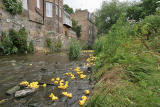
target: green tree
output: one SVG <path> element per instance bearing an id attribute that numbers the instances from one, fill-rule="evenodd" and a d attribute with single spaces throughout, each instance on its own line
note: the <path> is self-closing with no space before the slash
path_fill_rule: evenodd
<path id="1" fill-rule="evenodd" d="M 132 6 L 127 9 L 127 17 L 129 17 L 129 19 L 139 21 L 140 19 L 144 19 L 146 17 L 144 16 L 148 16 L 154 14 L 155 14 L 157 7 L 158 9 L 158 4 L 156 3 L 160 0 L 141 0 L 142 2 L 138 4 L 136 4 Z"/>
<path id="2" fill-rule="evenodd" d="M 95 22 L 98 29 L 98 34 L 107 33 L 112 25 L 116 23 L 117 20 L 123 12 L 124 10 L 125 12 L 126 5 L 127 7 L 126 3 L 121 3 L 115 0 L 114 1 L 108 2 L 103 2 L 101 9 L 96 11 L 95 15 L 96 17 Z"/>
<path id="3" fill-rule="evenodd" d="M 64 7 L 64 10 L 70 14 L 73 14 L 74 13 L 73 8 L 69 7 L 66 3 L 63 7 Z"/>

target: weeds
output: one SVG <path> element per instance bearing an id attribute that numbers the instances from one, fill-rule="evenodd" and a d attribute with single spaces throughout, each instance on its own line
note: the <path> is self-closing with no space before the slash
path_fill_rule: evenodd
<path id="1" fill-rule="evenodd" d="M 117 65 L 121 67 L 123 72 L 122 75 L 118 75 L 122 78 L 119 80 L 115 80 L 109 79 L 109 83 L 107 78 L 102 81 L 106 85 L 99 85 L 96 91 L 98 93 L 93 95 L 88 103 L 87 107 L 103 107 L 107 106 L 112 107 L 133 107 L 137 106 L 142 107 L 151 107 L 151 106 L 155 107 L 160 106 L 160 101 L 158 100 L 160 97 L 158 93 L 160 93 L 160 77 L 159 79 L 160 74 L 157 68 L 158 64 L 158 59 L 152 54 L 153 48 L 157 49 L 157 44 L 152 42 L 157 39 L 159 33 L 158 29 L 160 28 L 160 16 L 148 16 L 148 17 L 135 25 L 131 25 L 127 22 L 125 22 L 124 17 L 120 18 L 115 25 L 113 25 L 109 33 L 105 36 L 96 41 L 94 47 L 95 51 L 95 55 L 98 57 L 96 63 L 95 71 L 93 72 L 93 76 L 97 81 L 108 72 L 111 70 L 109 69 L 104 72 L 103 68 L 108 67 L 115 68 Z M 118 82 L 122 81 L 123 84 L 117 88 L 116 85 L 121 83 Z M 112 88 L 110 86 L 114 84 Z"/>
<path id="2" fill-rule="evenodd" d="M 78 59 L 80 57 L 81 53 L 81 49 L 82 49 L 80 45 L 76 40 L 72 40 L 70 45 L 69 52 L 69 58 L 72 60 Z"/>

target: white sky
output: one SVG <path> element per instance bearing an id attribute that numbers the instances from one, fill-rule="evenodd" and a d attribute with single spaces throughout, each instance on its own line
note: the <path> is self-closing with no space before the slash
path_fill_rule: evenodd
<path id="1" fill-rule="evenodd" d="M 100 8 L 101 5 L 103 1 L 105 1 L 107 0 L 64 0 L 64 4 L 67 4 L 75 10 L 76 9 L 80 9 L 80 7 L 83 11 L 83 9 L 87 9 L 91 12 L 93 12 L 95 9 Z M 140 1 L 138 0 L 118 0 L 121 1 Z M 109 0 L 106 1 L 110 1 L 111 0 Z"/>

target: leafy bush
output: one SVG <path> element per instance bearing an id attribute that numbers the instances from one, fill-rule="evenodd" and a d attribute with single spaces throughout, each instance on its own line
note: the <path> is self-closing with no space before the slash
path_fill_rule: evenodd
<path id="1" fill-rule="evenodd" d="M 102 37 L 97 39 L 96 40 L 93 47 L 95 48 L 93 48 L 94 50 L 94 55 L 98 55 L 98 53 L 102 52 L 104 48 L 104 43 L 103 39 L 104 39 L 106 38 Z"/>
<path id="2" fill-rule="evenodd" d="M 7 36 L 6 33 L 2 33 L 2 37 L 0 43 L 0 47 L 1 53 L 6 54 L 10 54 L 25 53 L 27 50 L 27 34 L 25 30 L 25 28 L 22 28 L 18 31 L 16 31 L 12 29 L 9 30 L 9 34 Z"/>
<path id="3" fill-rule="evenodd" d="M 73 18 L 72 21 L 72 30 L 76 32 L 77 37 L 80 38 L 81 36 L 81 34 L 82 30 L 80 25 L 78 25 L 78 21 L 75 21 Z"/>
<path id="4" fill-rule="evenodd" d="M 55 45 L 55 50 L 56 52 L 60 51 L 60 50 L 62 47 L 62 43 L 61 39 L 58 39 L 58 40 Z"/>
<path id="5" fill-rule="evenodd" d="M 7 54 L 11 54 L 12 49 L 13 47 L 13 43 L 8 36 L 3 34 L 2 37 L 0 44 L 0 47 L 2 52 L 0 53 Z"/>
<path id="6" fill-rule="evenodd" d="M 9 32 L 9 36 L 14 45 L 14 46 L 18 48 L 20 53 L 25 53 L 27 49 L 27 33 L 25 29 L 26 28 L 22 28 L 17 32 L 14 30 L 12 28 Z"/>
<path id="7" fill-rule="evenodd" d="M 53 49 L 53 42 L 51 38 L 47 38 L 46 40 L 47 46 L 50 50 L 50 52 L 51 52 L 55 51 Z"/>
<path id="8" fill-rule="evenodd" d="M 80 45 L 76 40 L 72 40 L 70 46 L 69 53 L 69 57 L 71 60 L 78 59 L 80 57 L 81 53 L 81 49 L 82 49 Z"/>
<path id="9" fill-rule="evenodd" d="M 138 4 L 131 6 L 127 9 L 127 17 L 129 17 L 129 19 L 139 21 L 140 19 L 144 19 L 145 17 L 150 15 L 155 14 L 156 10 L 158 7 L 158 3 L 156 3 L 160 0 L 142 0 L 142 2 Z"/>
<path id="10" fill-rule="evenodd" d="M 5 6 L 7 11 L 14 15 L 19 14 L 23 13 L 22 12 L 22 0 L 3 0 Z"/>
<path id="11" fill-rule="evenodd" d="M 34 53 L 34 46 L 33 41 L 30 41 L 28 48 L 28 52 L 30 53 Z"/>

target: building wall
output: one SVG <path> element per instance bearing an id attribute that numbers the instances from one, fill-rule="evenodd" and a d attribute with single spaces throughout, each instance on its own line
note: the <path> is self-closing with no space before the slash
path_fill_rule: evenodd
<path id="1" fill-rule="evenodd" d="M 76 12 L 75 13 L 71 15 L 74 20 L 78 21 L 78 24 L 81 25 L 82 29 L 80 40 L 81 38 L 81 40 L 86 42 L 87 43 L 89 41 L 91 41 L 92 37 L 90 37 L 95 35 L 91 35 L 89 31 L 90 30 L 92 29 L 93 33 L 95 30 L 91 28 L 95 27 L 94 22 L 93 24 L 90 20 L 89 22 L 88 15 L 89 14 L 88 10 L 76 10 Z M 95 34 L 94 32 L 93 34 Z"/>
<path id="2" fill-rule="evenodd" d="M 77 39 L 76 32 L 75 33 L 72 29 L 65 25 L 63 25 L 63 36 L 66 36 L 66 32 L 65 34 L 66 31 L 68 35 L 68 38 L 73 38 Z"/>
<path id="3" fill-rule="evenodd" d="M 36 0 L 28 0 L 28 10 L 23 10 L 23 13 L 20 15 L 13 16 L 4 9 L 6 8 L 0 8 L 0 37 L 2 31 L 8 32 L 9 29 L 13 29 L 18 30 L 22 27 L 25 27 L 28 33 L 28 41 L 29 41 L 33 40 L 35 47 L 38 50 L 40 50 L 44 48 L 46 40 L 46 38 L 50 38 L 54 41 L 58 40 L 60 38 L 64 44 L 65 48 L 66 46 L 64 40 L 67 39 L 62 36 L 63 30 L 63 8 L 62 11 L 62 17 L 58 19 L 58 16 L 56 16 L 56 8 L 55 4 L 58 3 L 58 0 L 41 0 L 41 5 L 39 11 L 36 7 L 37 5 Z M 51 18 L 46 17 L 46 13 L 45 11 L 46 7 L 45 2 L 48 1 L 52 3 L 53 3 L 53 17 Z M 63 0 L 60 0 L 60 7 L 64 8 L 63 7 Z M 58 24 L 59 26 L 59 31 L 58 28 Z"/>

